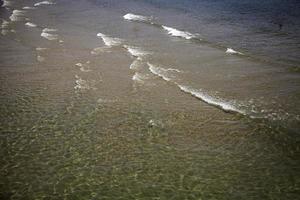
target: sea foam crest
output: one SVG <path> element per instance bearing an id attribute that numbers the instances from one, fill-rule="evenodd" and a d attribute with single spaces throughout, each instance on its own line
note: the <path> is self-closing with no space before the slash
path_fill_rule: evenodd
<path id="1" fill-rule="evenodd" d="M 133 56 L 139 59 L 143 59 L 141 58 L 147 55 L 150 54 L 149 52 L 145 51 L 140 48 L 126 45 L 124 45 L 124 49 L 125 47 L 129 53 Z"/>
<path id="2" fill-rule="evenodd" d="M 158 76 L 162 78 L 163 80 L 168 81 L 172 81 L 172 79 L 166 75 L 166 70 L 162 68 L 155 66 L 152 64 L 151 65 L 148 61 L 147 65 L 149 66 L 149 69 L 153 74 Z"/>
<path id="3" fill-rule="evenodd" d="M 36 8 L 33 7 L 26 6 L 21 9 L 25 10 L 31 10 Z"/>
<path id="4" fill-rule="evenodd" d="M 239 113 L 245 115 L 245 113 L 244 111 L 239 109 L 234 105 L 232 104 L 217 98 L 211 96 L 207 94 L 206 94 L 200 90 L 196 90 L 190 87 L 182 85 L 178 85 L 178 86 L 183 92 L 188 93 L 197 98 L 209 104 L 220 108 L 225 111 L 234 112 Z"/>
<path id="5" fill-rule="evenodd" d="M 176 85 L 184 92 L 190 94 L 195 97 L 209 104 L 217 107 L 225 111 L 230 112 L 234 112 L 239 113 L 245 115 L 246 113 L 233 104 L 225 101 L 221 99 L 213 97 L 199 90 L 194 89 L 188 86 L 181 85 L 174 81 L 172 79 L 165 75 L 165 72 L 169 70 L 154 66 L 153 64 L 147 63 L 149 67 L 149 69 L 153 74 L 158 76 L 162 78 L 163 80 L 172 82 Z"/>
<path id="6" fill-rule="evenodd" d="M 25 15 L 25 11 L 19 10 L 13 10 L 13 12 L 10 17 L 9 17 L 11 21 L 20 21 L 24 19 L 25 18 L 24 13 Z"/>
<path id="7" fill-rule="evenodd" d="M 227 48 L 226 51 L 227 54 L 236 54 L 243 55 L 243 53 L 236 51 L 231 48 Z"/>
<path id="8" fill-rule="evenodd" d="M 177 29 L 165 26 L 162 26 L 163 29 L 167 31 L 169 35 L 176 37 L 180 37 L 190 40 L 188 39 L 196 38 L 196 35 L 192 34 L 188 32 L 177 30 Z"/>
<path id="9" fill-rule="evenodd" d="M 133 13 L 128 13 L 122 17 L 125 19 L 131 21 L 147 22 L 151 22 L 152 18 L 153 17 L 148 17 L 140 15 L 132 14 Z"/>
<path id="10" fill-rule="evenodd" d="M 25 23 L 26 26 L 31 27 L 37 27 L 37 25 L 33 23 L 29 22 Z"/>
<path id="11" fill-rule="evenodd" d="M 56 40 L 58 39 L 58 35 L 57 34 L 53 34 L 52 32 L 56 32 L 58 30 L 56 29 L 52 29 L 47 28 L 43 29 L 43 30 L 41 34 L 41 36 L 51 41 L 52 40 Z"/>
<path id="12" fill-rule="evenodd" d="M 35 7 L 43 5 L 51 5 L 55 4 L 55 3 L 48 1 L 43 1 L 41 2 L 35 3 L 34 5 Z"/>
<path id="13" fill-rule="evenodd" d="M 114 46 L 118 46 L 122 44 L 122 40 L 118 38 L 114 38 L 106 35 L 102 33 L 98 33 L 97 36 L 102 38 L 103 41 L 105 45 L 110 47 Z"/>
<path id="14" fill-rule="evenodd" d="M 57 30 L 58 29 L 45 28 L 44 27 L 43 32 L 56 32 Z"/>

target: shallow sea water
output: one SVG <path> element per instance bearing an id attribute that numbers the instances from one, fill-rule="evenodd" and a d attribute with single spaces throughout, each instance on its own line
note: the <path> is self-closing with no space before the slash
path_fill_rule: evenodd
<path id="1" fill-rule="evenodd" d="M 146 1 L 142 3 L 134 1 L 119 2 L 113 1 L 49 1 L 56 4 L 38 6 L 28 10 L 14 22 L 8 21 L 13 10 L 34 5 L 37 1 L 11 1 L 6 8 L 1 8 L 1 18 L 9 22 L 8 26 L 1 27 L 0 48 L 0 199 L 298 199 L 300 194 L 299 145 L 299 72 L 292 70 L 290 60 L 283 66 L 269 61 L 270 57 L 264 54 L 248 56 L 248 50 L 233 48 L 246 55 L 226 54 L 226 46 L 231 40 L 221 45 L 203 36 L 203 40 L 187 40 L 181 37 L 172 37 L 159 25 L 174 26 L 178 17 L 183 21 L 188 17 L 175 9 L 165 9 L 163 5 L 153 6 Z M 128 12 L 153 17 L 154 24 L 126 20 L 122 17 Z M 51 40 L 40 36 L 45 28 L 57 30 L 46 30 L 54 35 L 57 39 Z M 188 24 L 182 30 L 197 33 L 198 29 L 188 29 Z M 25 22 L 35 23 L 37 27 L 26 27 Z M 180 86 L 186 86 L 189 90 L 184 92 Z"/>

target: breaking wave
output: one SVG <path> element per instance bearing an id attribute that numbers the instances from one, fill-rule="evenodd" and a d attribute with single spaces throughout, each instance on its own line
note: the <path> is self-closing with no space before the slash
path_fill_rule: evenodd
<path id="1" fill-rule="evenodd" d="M 47 28 L 43 29 L 43 30 L 41 34 L 41 36 L 51 41 L 53 40 L 57 40 L 58 39 L 58 35 L 57 34 L 53 34 L 52 32 L 56 32 L 58 30 L 56 29 L 52 29 Z"/>
<path id="2" fill-rule="evenodd" d="M 243 55 L 243 53 L 236 51 L 230 48 L 227 48 L 226 51 L 227 54 L 236 54 Z"/>
<path id="3" fill-rule="evenodd" d="M 21 21 L 25 19 L 25 15 L 24 17 L 25 11 L 19 10 L 13 10 L 13 12 L 10 17 L 9 17 L 11 21 L 15 22 L 17 21 Z"/>
<path id="4" fill-rule="evenodd" d="M 180 90 L 193 96 L 209 104 L 219 108 L 227 112 L 233 112 L 245 115 L 245 111 L 244 111 L 240 109 L 232 103 L 226 101 L 216 97 L 211 96 L 200 90 L 197 90 L 192 88 L 188 86 L 182 85 L 179 84 L 167 75 L 166 73 L 168 69 L 161 68 L 153 65 L 154 64 L 147 63 L 149 67 L 149 69 L 154 75 L 158 76 L 164 80 L 173 83 L 180 88 Z M 169 68 L 170 69 L 178 71 L 177 70 L 177 69 Z"/>
<path id="5" fill-rule="evenodd" d="M 158 76 L 162 78 L 162 79 L 166 81 L 170 81 L 173 79 L 171 78 L 167 75 L 166 74 L 166 70 L 162 68 L 155 66 L 152 64 L 151 64 L 148 62 L 149 69 L 153 74 Z"/>
<path id="6" fill-rule="evenodd" d="M 199 90 L 194 89 L 188 86 L 181 85 L 177 85 L 183 92 L 188 93 L 197 98 L 207 103 L 208 104 L 215 106 L 225 111 L 230 112 L 234 112 L 239 113 L 244 115 L 246 114 L 245 111 L 241 110 L 234 105 L 221 99 L 211 96 Z"/>
<path id="7" fill-rule="evenodd" d="M 103 41 L 105 45 L 110 47 L 117 46 L 118 46 L 122 44 L 122 40 L 118 38 L 114 38 L 106 35 L 102 33 L 98 33 L 97 36 L 102 38 Z"/>
<path id="8" fill-rule="evenodd" d="M 126 45 L 124 45 L 124 49 L 125 47 L 129 53 L 134 57 L 139 58 L 137 59 L 141 59 L 145 56 L 150 54 L 149 52 L 145 51 L 140 48 Z"/>
<path id="9" fill-rule="evenodd" d="M 31 10 L 36 8 L 33 7 L 26 6 L 21 9 L 25 10 Z"/>
<path id="10" fill-rule="evenodd" d="M 151 24 L 152 20 L 152 17 L 148 17 L 140 15 L 132 14 L 133 13 L 128 13 L 122 17 L 126 20 L 132 21 L 145 22 L 150 22 Z"/>
<path id="11" fill-rule="evenodd" d="M 37 27 L 37 25 L 33 23 L 29 22 L 25 23 L 26 26 L 31 27 Z"/>
<path id="12" fill-rule="evenodd" d="M 169 35 L 176 37 L 181 37 L 189 40 L 197 37 L 195 36 L 197 35 L 192 34 L 188 32 L 177 30 L 177 29 L 165 26 L 162 26 L 163 29 L 167 31 Z"/>
<path id="13" fill-rule="evenodd" d="M 43 5 L 51 5 L 55 4 L 55 3 L 48 1 L 43 1 L 41 2 L 35 3 L 34 5 L 35 7 Z"/>

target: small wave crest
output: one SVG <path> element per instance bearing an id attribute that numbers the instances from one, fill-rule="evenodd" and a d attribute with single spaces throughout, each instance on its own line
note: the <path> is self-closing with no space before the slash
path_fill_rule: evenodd
<path id="1" fill-rule="evenodd" d="M 216 98 L 209 95 L 199 90 L 194 89 L 188 86 L 180 85 L 177 86 L 183 91 L 183 92 L 188 93 L 197 98 L 209 104 L 220 108 L 225 111 L 230 112 L 234 112 L 239 113 L 245 115 L 245 111 L 241 110 L 234 105 L 221 99 Z"/>
<path id="2" fill-rule="evenodd" d="M 9 17 L 11 21 L 15 22 L 17 21 L 21 21 L 25 19 L 25 15 L 24 17 L 25 11 L 21 10 L 13 10 L 13 11 L 10 17 Z"/>
<path id="3" fill-rule="evenodd" d="M 26 6 L 21 9 L 25 10 L 31 10 L 36 8 L 33 7 Z"/>
<path id="4" fill-rule="evenodd" d="M 53 34 L 52 32 L 56 32 L 58 30 L 56 29 L 52 29 L 47 28 L 43 29 L 43 30 L 41 34 L 41 36 L 51 41 L 53 40 L 57 40 L 58 39 L 58 35 L 57 34 Z"/>
<path id="5" fill-rule="evenodd" d="M 227 48 L 226 51 L 227 54 L 236 54 L 243 55 L 243 53 L 236 51 L 231 48 Z"/>
<path id="6" fill-rule="evenodd" d="M 43 32 L 56 32 L 57 30 L 58 29 L 45 28 L 44 27 Z"/>
<path id="7" fill-rule="evenodd" d="M 147 64 L 149 67 L 150 72 L 160 77 L 164 80 L 167 81 L 171 81 L 172 79 L 167 75 L 166 74 L 166 70 L 162 68 L 156 66 L 152 64 L 151 64 L 148 62 Z"/>
<path id="8" fill-rule="evenodd" d="M 25 23 L 26 26 L 31 27 L 37 27 L 37 25 L 33 23 L 29 22 Z"/>
<path id="9" fill-rule="evenodd" d="M 150 22 L 152 21 L 152 17 L 150 17 L 139 15 L 134 14 L 130 13 L 128 13 L 122 17 L 126 20 L 132 21 L 145 22 Z"/>
<path id="10" fill-rule="evenodd" d="M 184 92 L 190 94 L 195 97 L 207 103 L 208 104 L 215 106 L 227 112 L 233 112 L 245 115 L 245 111 L 244 111 L 240 109 L 232 103 L 226 101 L 209 95 L 199 90 L 194 89 L 188 86 L 181 85 L 179 84 L 167 75 L 165 73 L 171 69 L 173 72 L 174 68 L 172 68 L 166 69 L 155 66 L 153 64 L 147 63 L 149 67 L 149 69 L 153 74 L 158 76 L 160 77 L 164 80 L 170 82 L 172 82 L 177 86 Z"/>
<path id="11" fill-rule="evenodd" d="M 134 57 L 139 58 L 137 59 L 141 59 L 145 56 L 150 54 L 149 52 L 145 51 L 140 48 L 126 45 L 124 45 L 124 49 L 125 47 L 129 53 Z"/>
<path id="12" fill-rule="evenodd" d="M 174 28 L 169 27 L 165 26 L 162 26 L 163 29 L 167 31 L 169 35 L 176 37 L 181 37 L 189 40 L 197 37 L 196 36 L 196 35 L 190 33 L 185 31 L 181 31 Z"/>
<path id="13" fill-rule="evenodd" d="M 122 40 L 118 38 L 114 38 L 106 35 L 102 33 L 98 33 L 97 36 L 102 38 L 103 41 L 105 45 L 110 47 L 117 46 L 118 46 L 122 44 Z"/>
<path id="14" fill-rule="evenodd" d="M 48 1 L 43 1 L 41 2 L 35 3 L 34 5 L 35 7 L 43 5 L 51 5 L 55 4 L 55 3 Z"/>

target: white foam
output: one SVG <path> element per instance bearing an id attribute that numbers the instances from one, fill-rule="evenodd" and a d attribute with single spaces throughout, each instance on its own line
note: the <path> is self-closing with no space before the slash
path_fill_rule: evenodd
<path id="1" fill-rule="evenodd" d="M 190 87 L 181 85 L 178 85 L 179 88 L 184 92 L 188 93 L 211 105 L 213 105 L 222 109 L 223 110 L 227 111 L 236 112 L 245 115 L 245 113 L 244 111 L 239 109 L 234 105 L 232 104 L 208 95 L 204 93 L 200 90 L 196 90 Z"/>
<path id="2" fill-rule="evenodd" d="M 148 17 L 140 15 L 132 14 L 133 13 L 128 13 L 122 17 L 125 19 L 131 21 L 135 21 L 146 22 L 150 22 L 152 19 L 152 17 Z"/>
<path id="3" fill-rule="evenodd" d="M 58 39 L 58 35 L 56 34 L 48 33 L 50 32 L 54 32 L 58 30 L 56 29 L 52 29 L 47 28 L 43 29 L 43 30 L 41 34 L 41 36 L 51 41 L 53 40 L 57 40 Z"/>
<path id="4" fill-rule="evenodd" d="M 24 17 L 25 11 L 19 10 L 13 10 L 13 12 L 10 17 L 9 17 L 11 21 L 19 21 L 24 20 L 25 16 Z"/>
<path id="5" fill-rule="evenodd" d="M 33 7 L 26 6 L 21 9 L 25 10 L 31 10 L 36 8 Z"/>
<path id="6" fill-rule="evenodd" d="M 236 51 L 230 48 L 227 48 L 226 53 L 229 54 L 238 54 L 243 55 L 243 53 Z"/>
<path id="7" fill-rule="evenodd" d="M 37 27 L 37 25 L 33 23 L 29 22 L 25 23 L 26 26 L 33 27 Z"/>
<path id="8" fill-rule="evenodd" d="M 164 80 L 167 81 L 171 81 L 180 88 L 183 92 L 188 93 L 209 104 L 220 108 L 225 111 L 236 112 L 244 115 L 246 114 L 245 111 L 242 110 L 238 108 L 233 104 L 225 101 L 221 99 L 213 97 L 199 90 L 194 89 L 188 86 L 181 85 L 177 83 L 167 76 L 165 74 L 166 71 L 168 71 L 168 69 L 163 69 L 164 68 L 157 67 L 149 63 L 147 63 L 149 67 L 149 70 L 154 74 L 160 77 Z M 169 68 L 169 69 L 173 69 L 174 68 Z"/>
<path id="9" fill-rule="evenodd" d="M 102 38 L 103 41 L 105 45 L 110 47 L 114 46 L 118 46 L 122 44 L 122 40 L 118 38 L 116 38 L 110 37 L 104 34 L 100 33 L 98 33 L 97 36 Z"/>
<path id="10" fill-rule="evenodd" d="M 58 36 L 59 35 L 47 33 L 46 32 L 42 32 L 41 35 L 43 37 L 51 41 L 53 40 L 57 40 Z"/>
<path id="11" fill-rule="evenodd" d="M 56 32 L 58 30 L 56 29 L 45 28 L 44 27 L 43 32 Z"/>
<path id="12" fill-rule="evenodd" d="M 147 63 L 149 67 L 149 69 L 151 72 L 152 73 L 155 75 L 159 76 L 160 77 L 166 81 L 171 81 L 173 80 L 169 77 L 165 75 L 165 71 L 166 73 L 165 69 L 152 65 L 154 64 Z"/>
<path id="13" fill-rule="evenodd" d="M 161 27 L 167 31 L 169 35 L 176 37 L 181 37 L 187 39 L 191 39 L 196 37 L 197 36 L 188 32 L 177 30 L 177 29 L 165 26 L 163 26 Z"/>
<path id="14" fill-rule="evenodd" d="M 126 45 L 124 45 L 124 49 L 125 47 L 129 53 L 133 56 L 139 58 L 137 59 L 141 59 L 145 56 L 151 53 L 145 51 L 140 48 Z"/>
<path id="15" fill-rule="evenodd" d="M 43 5 L 51 5 L 55 4 L 55 3 L 48 1 L 43 1 L 41 2 L 35 3 L 34 5 L 35 7 Z"/>

